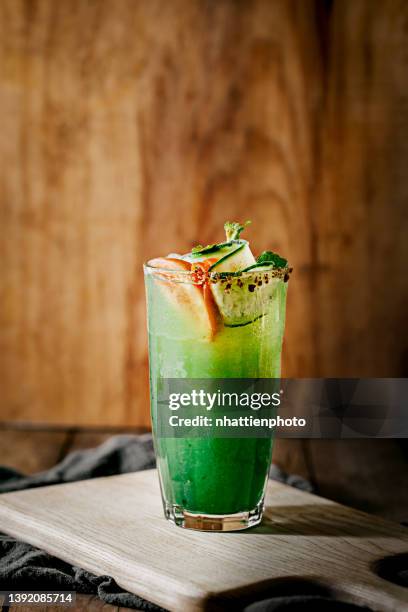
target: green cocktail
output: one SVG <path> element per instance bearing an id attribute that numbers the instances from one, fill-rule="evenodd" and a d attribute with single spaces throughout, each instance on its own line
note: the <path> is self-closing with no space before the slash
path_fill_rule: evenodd
<path id="1" fill-rule="evenodd" d="M 212 435 L 192 438 L 157 436 L 158 422 L 162 417 L 157 400 L 157 389 L 161 378 L 217 379 L 238 378 L 279 378 L 285 315 L 286 294 L 289 271 L 286 261 L 267 251 L 257 263 L 250 251 L 248 243 L 239 239 L 240 225 L 238 231 L 224 243 L 196 250 L 184 256 L 177 255 L 151 260 L 145 267 L 145 275 L 148 311 L 149 348 L 152 422 L 165 514 L 178 525 L 197 529 L 214 530 L 244 529 L 261 521 L 264 491 L 270 463 L 273 438 L 219 438 Z"/>

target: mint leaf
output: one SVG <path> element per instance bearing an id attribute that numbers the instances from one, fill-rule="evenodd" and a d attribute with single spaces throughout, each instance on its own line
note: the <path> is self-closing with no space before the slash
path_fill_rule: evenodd
<path id="1" fill-rule="evenodd" d="M 264 251 L 257 259 L 257 264 L 267 265 L 271 265 L 275 268 L 283 268 L 288 265 L 288 261 L 284 258 L 277 254 L 271 251 Z"/>

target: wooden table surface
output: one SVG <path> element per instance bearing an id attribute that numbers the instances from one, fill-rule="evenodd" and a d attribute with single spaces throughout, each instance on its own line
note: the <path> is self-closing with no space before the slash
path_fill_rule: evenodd
<path id="1" fill-rule="evenodd" d="M 274 451 L 274 462 L 290 473 L 297 473 L 312 481 L 318 494 L 373 514 L 399 522 L 408 520 L 408 494 L 406 483 L 407 446 L 403 441 L 385 440 L 277 440 Z M 0 428 L 0 464 L 9 466 L 27 473 L 34 473 L 49 468 L 73 450 L 97 446 L 111 436 L 125 430 L 85 430 L 74 428 L 59 429 L 39 428 L 2 424 Z M 75 607 L 71 610 L 108 611 L 116 608 L 102 602 L 95 596 L 78 595 Z M 10 607 L 11 612 L 38 612 L 38 607 Z M 49 607 L 50 612 L 55 608 Z"/>
<path id="2" fill-rule="evenodd" d="M 193 612 L 233 610 L 240 604 L 265 598 L 285 583 L 290 593 L 300 583 L 322 588 L 338 599 L 364 606 L 375 612 L 401 612 L 408 609 L 408 590 L 379 577 L 374 566 L 385 557 L 405 553 L 408 549 L 408 530 L 397 524 L 271 480 L 267 484 L 264 519 L 258 527 L 242 533 L 205 533 L 179 529 L 164 521 L 157 470 L 137 472 L 10 493 L 0 496 L 0 521 L 5 532 L 41 548 L 69 563 L 98 575 L 111 575 L 121 587 L 173 612 Z"/>

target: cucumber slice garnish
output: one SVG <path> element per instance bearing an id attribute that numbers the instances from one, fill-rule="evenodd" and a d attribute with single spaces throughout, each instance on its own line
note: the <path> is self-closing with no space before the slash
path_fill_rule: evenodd
<path id="1" fill-rule="evenodd" d="M 246 325 L 255 321 L 270 312 L 276 312 L 275 308 L 271 308 L 271 303 L 279 298 L 281 291 L 286 291 L 287 285 L 282 278 L 273 276 L 273 270 L 256 272 L 246 275 L 231 275 L 227 277 L 220 277 L 213 280 L 210 284 L 213 296 L 223 320 L 225 326 L 234 327 Z"/>
<path id="2" fill-rule="evenodd" d="M 233 243 L 232 239 L 231 241 L 224 242 L 216 244 L 208 245 L 204 247 L 200 246 L 194 247 L 191 252 L 191 257 L 197 256 L 201 257 L 203 255 L 210 255 L 217 252 L 225 247 L 231 246 Z"/>
<path id="3" fill-rule="evenodd" d="M 262 313 L 254 318 L 255 319 L 248 320 L 244 322 L 240 323 L 231 323 L 229 324 L 225 323 L 225 327 L 233 328 L 238 327 L 243 327 L 249 325 L 262 318 L 265 314 L 266 313 Z"/>
<path id="4" fill-rule="evenodd" d="M 205 255 L 208 257 L 223 249 L 233 245 L 233 244 L 242 242 L 239 238 L 241 233 L 250 222 L 251 221 L 247 221 L 243 224 L 236 222 L 226 222 L 224 225 L 226 236 L 226 241 L 219 243 L 211 244 L 206 246 L 198 245 L 192 248 L 191 252 L 184 257 L 193 259 L 196 257 L 200 258 Z"/>
<path id="5" fill-rule="evenodd" d="M 209 271 L 212 271 L 227 260 L 238 253 L 240 251 L 246 246 L 245 243 L 243 243 L 233 250 L 222 257 L 216 262 L 210 266 Z"/>
<path id="6" fill-rule="evenodd" d="M 239 240 L 241 241 L 234 241 L 228 252 L 216 262 L 215 261 L 209 271 L 213 274 L 224 273 L 233 273 L 238 271 L 255 263 L 255 260 L 250 249 L 247 241 Z"/>
<path id="7" fill-rule="evenodd" d="M 183 255 L 183 259 L 192 263 L 203 261 L 207 259 L 214 258 L 219 261 L 225 257 L 223 256 L 229 255 L 237 250 L 237 247 L 242 245 L 244 241 L 232 241 L 221 243 L 214 246 L 210 245 L 198 251 L 191 252 Z"/>
<path id="8" fill-rule="evenodd" d="M 240 272 L 259 271 L 266 271 L 274 269 L 274 266 L 272 262 L 267 262 L 269 263 L 262 264 L 256 263 L 246 268 L 245 268 Z"/>

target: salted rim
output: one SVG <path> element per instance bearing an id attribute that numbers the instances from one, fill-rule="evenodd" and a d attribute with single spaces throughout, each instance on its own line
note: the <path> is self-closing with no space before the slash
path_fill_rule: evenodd
<path id="1" fill-rule="evenodd" d="M 252 277 L 260 274 L 283 279 L 286 283 L 289 279 L 290 275 L 293 271 L 292 267 L 288 266 L 284 268 L 273 268 L 269 270 L 262 271 L 258 270 L 252 270 L 244 272 L 221 272 L 213 271 L 208 273 L 208 277 L 211 281 L 215 282 L 223 279 L 246 278 Z M 177 276 L 183 279 L 191 278 L 192 274 L 193 274 L 191 270 L 185 270 L 166 268 L 162 268 L 151 265 L 149 260 L 143 264 L 144 271 L 150 273 L 156 273 L 164 275 L 172 275 L 173 277 Z M 203 283 L 192 282 L 192 284 L 200 285 Z"/>

